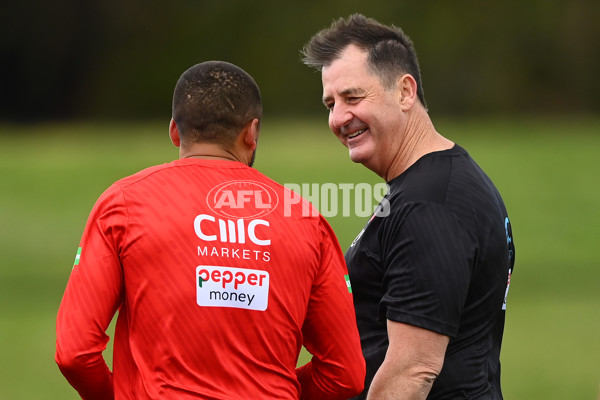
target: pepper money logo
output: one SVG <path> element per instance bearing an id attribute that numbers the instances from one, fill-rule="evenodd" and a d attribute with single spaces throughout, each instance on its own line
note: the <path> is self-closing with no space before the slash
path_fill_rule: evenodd
<path id="1" fill-rule="evenodd" d="M 206 198 L 208 207 L 216 214 L 225 218 L 231 218 L 252 219 L 265 216 L 275 209 L 279 201 L 277 194 L 272 188 L 265 184 L 254 181 L 229 181 L 218 185 L 209 191 Z"/>
<path id="2" fill-rule="evenodd" d="M 227 307 L 261 311 L 266 310 L 268 306 L 269 286 L 269 275 L 268 271 L 220 266 L 213 266 L 201 265 L 196 268 L 197 303 L 199 306 L 216 307 Z"/>

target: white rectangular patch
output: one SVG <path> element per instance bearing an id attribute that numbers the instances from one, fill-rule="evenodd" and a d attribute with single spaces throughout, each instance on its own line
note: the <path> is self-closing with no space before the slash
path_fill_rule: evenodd
<path id="1" fill-rule="evenodd" d="M 268 305 L 269 285 L 269 273 L 265 271 L 221 266 L 209 266 L 201 265 L 196 268 L 197 303 L 199 306 L 218 307 L 228 307 L 262 311 L 266 310 Z"/>

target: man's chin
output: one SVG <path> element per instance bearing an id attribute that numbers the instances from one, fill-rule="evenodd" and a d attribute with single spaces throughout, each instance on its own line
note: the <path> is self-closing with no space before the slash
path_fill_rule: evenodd
<path id="1" fill-rule="evenodd" d="M 362 153 L 361 155 L 361 152 L 354 150 L 349 150 L 349 156 L 352 162 L 353 161 L 355 163 L 362 163 L 367 160 L 366 159 Z"/>

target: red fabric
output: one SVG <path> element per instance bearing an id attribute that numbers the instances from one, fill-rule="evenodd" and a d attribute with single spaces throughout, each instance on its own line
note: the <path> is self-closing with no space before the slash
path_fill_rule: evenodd
<path id="1" fill-rule="evenodd" d="M 63 374 L 84 399 L 294 399 L 347 398 L 361 391 L 365 373 L 352 302 L 344 277 L 347 273 L 341 249 L 327 222 L 320 215 L 311 215 L 309 203 L 300 201 L 284 188 L 253 169 L 236 162 L 184 159 L 145 170 L 116 182 L 98 200 L 91 213 L 80 243 L 81 255 L 71 274 L 58 314 L 56 360 Z M 118 309 L 118 316 L 114 341 L 113 374 L 101 356 L 108 340 L 105 331 Z M 313 361 L 296 374 L 295 367 L 302 344 L 313 354 Z"/>

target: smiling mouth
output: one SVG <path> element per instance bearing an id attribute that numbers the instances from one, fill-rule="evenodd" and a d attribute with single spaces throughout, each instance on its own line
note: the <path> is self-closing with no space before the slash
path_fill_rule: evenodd
<path id="1" fill-rule="evenodd" d="M 366 131 L 368 129 L 366 128 L 357 131 L 351 134 L 347 135 L 348 140 L 349 139 L 352 139 L 360 135 Z"/>

